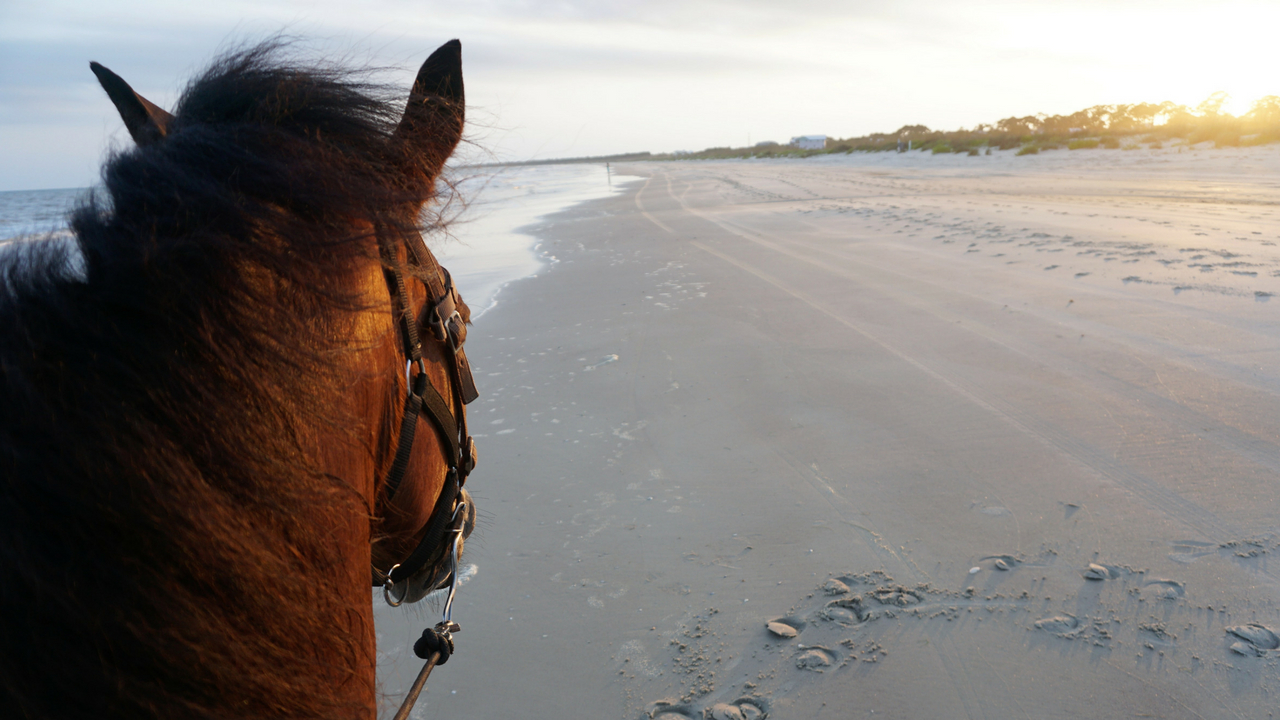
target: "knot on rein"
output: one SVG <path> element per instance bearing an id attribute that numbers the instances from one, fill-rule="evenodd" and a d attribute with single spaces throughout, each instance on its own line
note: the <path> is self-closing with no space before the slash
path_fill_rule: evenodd
<path id="1" fill-rule="evenodd" d="M 433 653 L 438 656 L 435 662 L 436 667 L 442 665 L 447 662 L 454 650 L 454 644 L 449 630 L 442 630 L 438 628 L 428 628 L 423 631 L 422 636 L 414 643 L 413 652 L 417 657 L 425 660 L 430 659 Z"/>
<path id="2" fill-rule="evenodd" d="M 393 720 L 406 720 L 418 697 L 425 688 L 426 681 L 434 668 L 447 662 L 454 650 L 452 633 L 460 631 L 458 624 L 445 619 L 432 628 L 425 629 L 421 637 L 415 642 L 413 650 L 416 656 L 426 661 L 402 703 Z"/>

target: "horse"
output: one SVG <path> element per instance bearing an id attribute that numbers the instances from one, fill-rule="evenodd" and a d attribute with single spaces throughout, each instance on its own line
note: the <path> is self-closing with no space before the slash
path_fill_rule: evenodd
<path id="1" fill-rule="evenodd" d="M 365 71 L 301 61 L 279 39 L 226 52 L 186 87 L 172 114 L 138 95 L 124 80 L 96 62 L 90 64 L 135 142 L 105 161 L 101 185 L 69 216 L 75 244 L 27 242 L 0 257 L 0 693 L 0 716 L 8 718 L 374 718 L 378 702 L 371 582 L 393 603 L 413 602 L 451 583 L 463 540 L 475 526 L 475 505 L 463 484 L 476 459 L 464 412 L 476 393 L 462 346 L 471 313 L 421 235 L 441 226 L 442 169 L 462 138 L 465 110 L 459 41 L 446 42 L 423 63 L 406 102 Z"/>

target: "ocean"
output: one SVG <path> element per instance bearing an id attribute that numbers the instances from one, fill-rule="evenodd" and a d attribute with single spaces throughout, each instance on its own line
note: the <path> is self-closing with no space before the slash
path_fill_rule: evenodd
<path id="1" fill-rule="evenodd" d="M 536 274 L 555 258 L 541 249 L 532 236 L 520 231 L 544 217 L 580 203 L 620 192 L 631 178 L 614 174 L 610 179 L 602 165 L 544 165 L 481 169 L 458 186 L 463 195 L 471 199 L 468 209 L 449 230 L 453 238 L 442 243 L 433 242 L 431 246 L 439 261 L 449 269 L 472 312 L 473 321 L 499 303 L 501 289 L 511 281 Z"/>
<path id="2" fill-rule="evenodd" d="M 0 244 L 29 235 L 66 234 L 66 215 L 76 202 L 88 192 L 87 188 L 31 190 L 0 192 Z"/>
<path id="3" fill-rule="evenodd" d="M 627 179 L 614 175 L 611 179 L 601 165 L 546 165 L 463 169 L 457 187 L 467 206 L 450 227 L 448 237 L 427 239 L 438 260 L 449 269 L 475 320 L 499 303 L 502 288 L 512 281 L 534 275 L 555 258 L 542 252 L 532 236 L 520 231 L 544 217 L 579 203 L 619 192 Z M 12 241 L 33 236 L 68 237 L 67 214 L 90 188 L 0 192 L 0 248 Z"/>

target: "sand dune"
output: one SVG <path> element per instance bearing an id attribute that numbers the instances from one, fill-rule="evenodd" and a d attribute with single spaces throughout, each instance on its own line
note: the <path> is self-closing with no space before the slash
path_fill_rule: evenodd
<path id="1" fill-rule="evenodd" d="M 1060 151 L 1033 157 L 881 155 L 798 161 L 637 164 L 629 192 L 549 217 L 535 231 L 558 264 L 509 288 L 468 339 L 482 397 L 472 408 L 482 463 L 472 480 L 485 522 L 467 551 L 479 570 L 458 597 L 458 656 L 436 673 L 418 717 L 822 718 L 1269 717 L 1280 680 L 1280 321 L 1280 150 Z M 430 617 L 379 610 L 385 691 L 393 693 L 413 678 L 405 648 Z"/>

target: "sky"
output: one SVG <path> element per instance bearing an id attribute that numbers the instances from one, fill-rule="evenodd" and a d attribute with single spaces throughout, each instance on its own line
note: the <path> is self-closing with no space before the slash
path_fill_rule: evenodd
<path id="1" fill-rule="evenodd" d="M 388 68 L 382 79 L 408 88 L 420 63 L 436 46 L 456 36 L 463 44 L 471 161 L 518 160 L 735 146 L 808 134 L 849 137 L 916 124 L 947 130 L 1037 113 L 1062 114 L 1100 104 L 1171 101 L 1194 106 L 1218 90 L 1231 93 L 1227 111 L 1244 112 L 1259 96 L 1280 94 L 1280 69 L 1275 61 L 1274 29 L 1280 26 L 1280 2 L 1238 1 L 1057 0 L 1000 2 L 939 0 L 477 0 L 220 0 L 204 3 L 145 0 L 0 0 L 0 191 L 92 185 L 108 149 L 130 142 L 120 120 L 88 68 L 89 60 L 101 61 L 161 107 L 172 107 L 188 78 L 226 48 L 281 33 L 304 40 L 301 46 L 314 56 Z"/>

